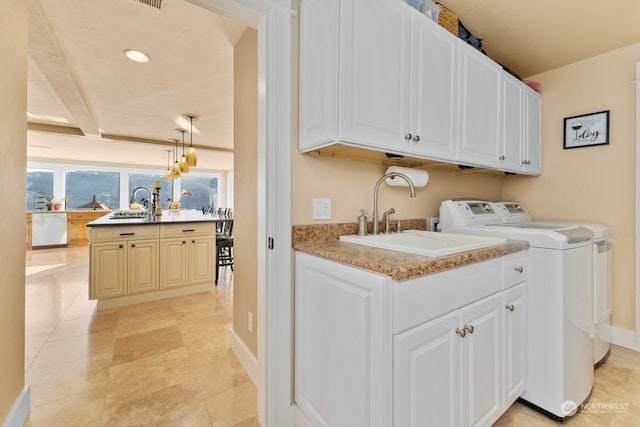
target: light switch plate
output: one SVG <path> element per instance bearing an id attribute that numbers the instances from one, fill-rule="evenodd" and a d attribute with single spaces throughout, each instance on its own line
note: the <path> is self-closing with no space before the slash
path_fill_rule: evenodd
<path id="1" fill-rule="evenodd" d="M 313 198 L 313 220 L 322 220 L 331 219 L 331 199 L 325 198 Z"/>

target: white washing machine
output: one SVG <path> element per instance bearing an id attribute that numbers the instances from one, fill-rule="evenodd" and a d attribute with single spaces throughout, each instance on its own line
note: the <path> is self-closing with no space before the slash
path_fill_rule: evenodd
<path id="1" fill-rule="evenodd" d="M 594 233 L 592 251 L 593 249 L 593 328 L 592 333 L 594 341 L 594 365 L 599 366 L 606 358 L 610 352 L 611 334 L 612 294 L 611 244 L 610 229 L 604 224 L 560 221 L 545 221 L 533 220 L 530 215 L 520 203 L 513 201 L 491 201 L 495 211 L 503 218 L 504 223 L 523 223 L 547 225 L 557 224 L 561 225 L 572 224 L 579 225 L 589 229 Z"/>
<path id="2" fill-rule="evenodd" d="M 593 274 L 591 266 L 593 262 L 592 245 L 593 232 L 586 228 L 572 224 L 552 225 L 517 223 L 505 223 L 490 202 L 479 200 L 445 200 L 440 206 L 440 229 L 445 232 L 499 237 L 529 241 L 527 282 L 528 336 L 527 386 L 521 398 L 556 419 L 561 419 L 573 414 L 574 409 L 588 398 L 592 390 L 594 376 L 592 328 L 592 291 Z"/>

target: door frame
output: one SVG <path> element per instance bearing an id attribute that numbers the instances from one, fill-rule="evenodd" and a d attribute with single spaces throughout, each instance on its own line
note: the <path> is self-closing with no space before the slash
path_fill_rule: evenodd
<path id="1" fill-rule="evenodd" d="M 258 36 L 258 208 L 257 228 L 258 280 L 257 286 L 258 308 L 257 324 L 258 336 L 258 414 L 260 424 L 265 427 L 274 426 L 283 427 L 294 426 L 294 409 L 292 401 L 292 364 L 292 303 L 291 186 L 291 164 L 293 137 L 292 108 L 292 22 L 297 13 L 291 9 L 291 0 L 186 0 L 192 3 L 235 20 L 257 30 Z"/>

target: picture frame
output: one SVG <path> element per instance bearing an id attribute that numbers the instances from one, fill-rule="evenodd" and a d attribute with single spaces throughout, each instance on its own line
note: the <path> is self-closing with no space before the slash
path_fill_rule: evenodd
<path id="1" fill-rule="evenodd" d="M 609 145 L 609 115 L 610 111 L 606 110 L 589 114 L 564 118 L 564 137 L 563 148 L 568 149 L 602 145 Z"/>

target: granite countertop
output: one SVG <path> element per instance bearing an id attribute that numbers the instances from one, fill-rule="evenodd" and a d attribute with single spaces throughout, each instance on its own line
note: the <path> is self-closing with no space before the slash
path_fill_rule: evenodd
<path id="1" fill-rule="evenodd" d="M 113 213 L 106 215 L 88 223 L 87 227 L 123 226 L 136 225 L 160 225 L 171 224 L 190 223 L 207 222 L 230 221 L 231 219 L 226 217 L 208 214 L 203 214 L 200 210 L 186 209 L 181 209 L 178 214 L 171 213 L 167 210 L 163 210 L 162 215 L 158 216 L 155 221 L 150 221 L 146 218 L 120 218 L 114 219 Z"/>
<path id="2" fill-rule="evenodd" d="M 349 224 L 328 224 L 293 226 L 293 246 L 295 250 L 351 265 L 389 276 L 396 281 L 400 281 L 457 268 L 484 261 L 527 249 L 529 245 L 526 241 L 509 240 L 504 244 L 437 258 L 416 255 L 339 241 L 339 235 L 357 234 L 357 223 Z M 426 220 L 405 220 L 402 225 L 403 229 L 426 229 Z M 415 221 L 424 221 L 424 225 L 420 228 L 422 224 Z"/>

